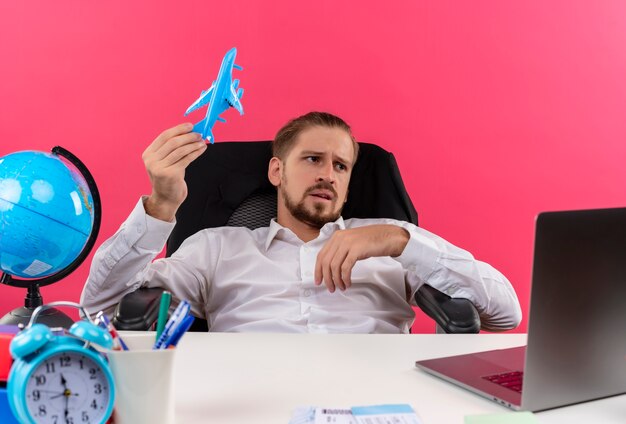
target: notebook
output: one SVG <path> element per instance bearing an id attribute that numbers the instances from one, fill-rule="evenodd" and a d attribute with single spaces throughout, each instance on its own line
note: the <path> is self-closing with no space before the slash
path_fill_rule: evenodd
<path id="1" fill-rule="evenodd" d="M 421 369 L 515 410 L 538 411 L 626 393 L 626 208 L 539 213 L 536 222 L 527 346 L 436 359 L 416 361 L 416 366 Z"/>

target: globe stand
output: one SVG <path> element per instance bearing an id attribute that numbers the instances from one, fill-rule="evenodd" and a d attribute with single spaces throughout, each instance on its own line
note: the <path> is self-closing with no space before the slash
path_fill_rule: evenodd
<path id="1" fill-rule="evenodd" d="M 43 300 L 39 289 L 39 285 L 35 285 L 29 286 L 25 300 L 25 306 L 13 310 L 0 319 L 0 325 L 16 325 L 24 327 L 29 323 L 32 314 L 37 307 L 43 305 Z M 68 315 L 55 308 L 49 308 L 40 313 L 41 321 L 51 328 L 60 327 L 69 328 L 74 322 Z M 6 278 L 4 273 L 2 280 Z"/>
<path id="2" fill-rule="evenodd" d="M 0 319 L 0 325 L 26 325 L 30 320 L 31 315 L 37 307 L 43 304 L 43 300 L 39 288 L 46 285 L 54 283 L 66 277 L 82 264 L 93 248 L 99 232 L 101 221 L 101 203 L 98 189 L 92 175 L 84 164 L 70 152 L 60 146 L 56 146 L 52 149 L 52 153 L 66 159 L 79 170 L 86 182 L 91 193 L 94 207 L 94 219 L 91 233 L 83 249 L 74 261 L 57 273 L 43 278 L 29 280 L 16 278 L 4 272 L 0 280 L 0 284 L 10 285 L 10 286 L 27 288 L 24 307 L 16 308 Z M 43 323 L 52 328 L 57 327 L 69 328 L 74 322 L 68 315 L 54 308 L 50 308 L 40 313 L 38 321 Z"/>

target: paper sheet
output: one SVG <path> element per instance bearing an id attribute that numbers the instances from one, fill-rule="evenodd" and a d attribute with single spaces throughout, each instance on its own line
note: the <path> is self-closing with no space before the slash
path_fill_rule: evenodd
<path id="1" fill-rule="evenodd" d="M 410 405 L 402 404 L 397 405 L 384 405 L 362 406 L 347 408 L 323 408 L 311 406 L 307 406 L 298 408 L 294 411 L 289 424 L 422 424 L 415 412 Z"/>

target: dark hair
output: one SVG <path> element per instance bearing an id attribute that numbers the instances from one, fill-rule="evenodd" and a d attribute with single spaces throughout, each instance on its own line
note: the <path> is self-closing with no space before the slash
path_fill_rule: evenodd
<path id="1" fill-rule="evenodd" d="M 294 146 L 294 142 L 300 133 L 310 128 L 317 126 L 342 129 L 347 132 L 353 142 L 354 156 L 353 164 L 355 162 L 359 151 L 359 146 L 352 134 L 350 126 L 342 119 L 329 113 L 323 112 L 317 112 L 313 111 L 291 120 L 279 130 L 274 139 L 272 145 L 273 156 L 277 157 L 283 161 Z"/>

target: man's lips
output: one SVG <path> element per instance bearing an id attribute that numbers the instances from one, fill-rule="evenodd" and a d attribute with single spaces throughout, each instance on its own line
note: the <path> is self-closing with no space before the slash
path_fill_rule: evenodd
<path id="1" fill-rule="evenodd" d="M 316 190 L 308 194 L 311 196 L 318 198 L 318 199 L 330 201 L 334 199 L 334 195 L 332 192 L 328 191 L 322 191 Z"/>

